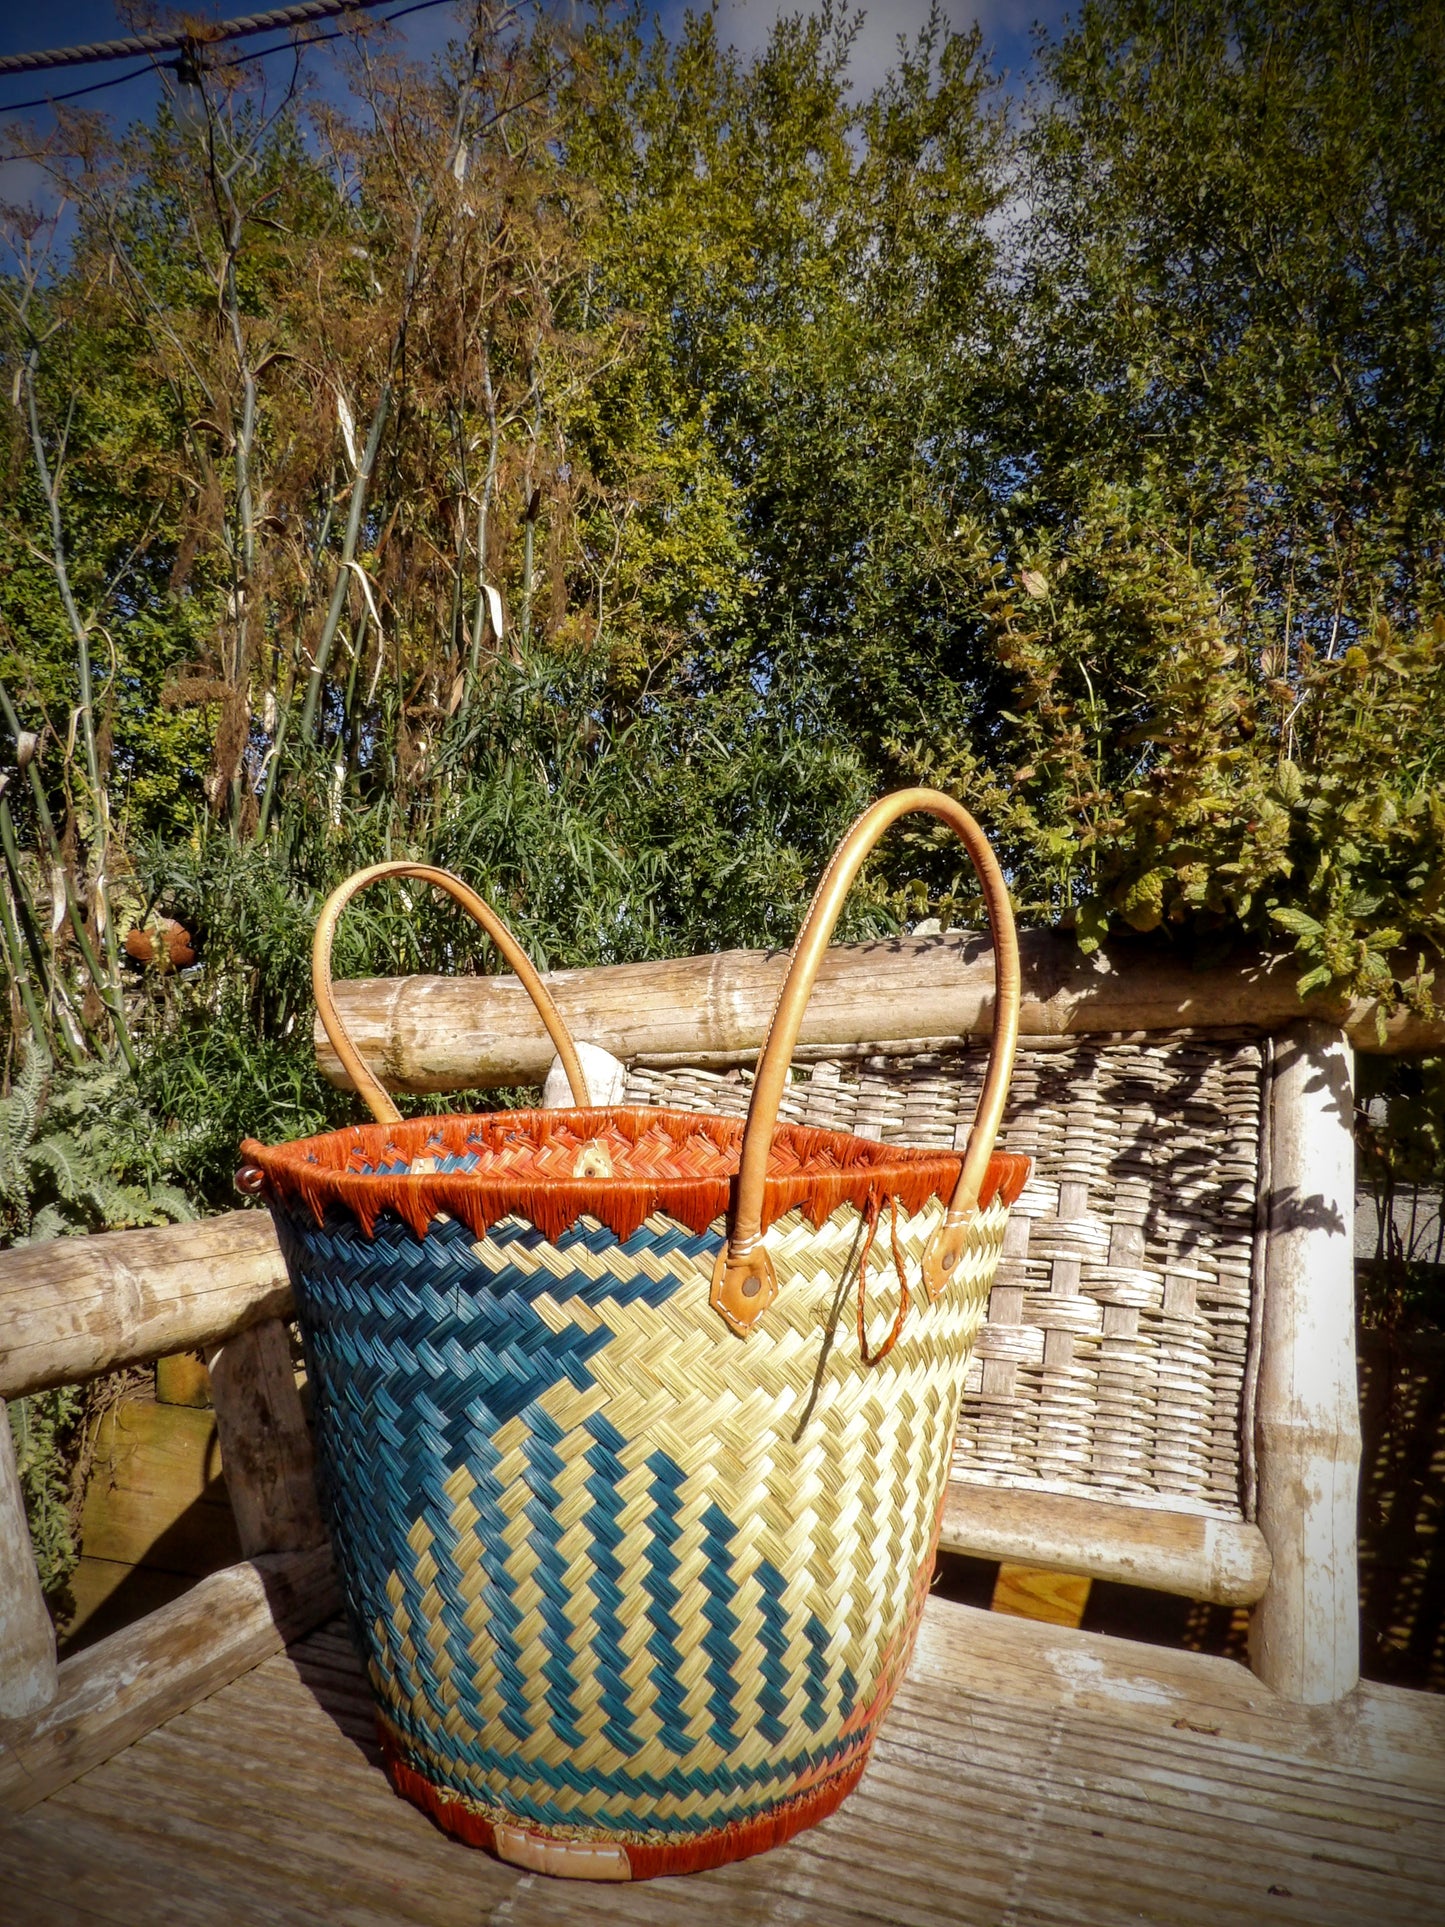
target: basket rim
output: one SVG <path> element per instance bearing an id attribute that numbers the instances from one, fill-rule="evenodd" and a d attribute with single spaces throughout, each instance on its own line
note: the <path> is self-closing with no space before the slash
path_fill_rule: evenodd
<path id="1" fill-rule="evenodd" d="M 522 1217 L 549 1239 L 557 1239 L 584 1217 L 596 1218 L 625 1242 L 649 1217 L 662 1212 L 700 1235 L 730 1213 L 746 1124 L 740 1117 L 640 1105 L 452 1114 L 388 1123 L 359 1124 L 270 1147 L 248 1137 L 240 1147 L 244 1162 L 260 1173 L 260 1190 L 271 1202 L 306 1205 L 321 1224 L 328 1206 L 342 1205 L 370 1238 L 383 1211 L 394 1211 L 420 1239 L 439 1214 L 459 1218 L 480 1238 L 501 1218 Z M 795 1209 L 819 1226 L 844 1202 L 865 1211 L 895 1198 L 912 1214 L 934 1197 L 947 1204 L 958 1179 L 963 1157 L 957 1152 L 901 1145 L 807 1125 L 780 1123 L 774 1132 L 764 1198 L 763 1229 Z M 516 1170 L 471 1172 L 361 1172 L 346 1168 L 354 1157 L 411 1161 L 431 1150 L 458 1156 L 466 1147 L 513 1148 L 528 1138 L 541 1150 L 584 1145 L 605 1138 L 624 1146 L 661 1135 L 680 1143 L 703 1136 L 727 1167 L 709 1174 L 558 1177 Z M 980 1192 L 980 1208 L 1014 1204 L 1030 1172 L 1030 1158 L 995 1151 Z"/>

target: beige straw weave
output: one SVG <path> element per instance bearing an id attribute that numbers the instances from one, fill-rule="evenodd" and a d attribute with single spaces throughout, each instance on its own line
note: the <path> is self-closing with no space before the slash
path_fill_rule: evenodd
<path id="1" fill-rule="evenodd" d="M 616 1564 L 635 1580 L 655 1555 L 654 1470 L 659 1448 L 685 1465 L 670 1548 L 682 1625 L 706 1627 L 719 1520 L 741 1520 L 728 1688 L 736 1737 L 718 1743 L 716 1647 L 693 1640 L 670 1679 L 681 1705 L 658 1703 L 653 1685 L 656 1629 L 640 1587 L 622 1608 L 614 1647 L 600 1599 L 588 1522 L 595 1468 L 585 1450 L 558 1450 L 553 1474 L 557 1564 L 566 1567 L 566 1646 L 579 1742 L 563 1748 L 547 1715 L 559 1650 L 545 1610 L 558 1577 L 539 1557 L 528 1473 L 535 1434 L 523 1413 L 495 1433 L 495 1484 L 504 1491 L 500 1553 L 512 1582 L 527 1739 L 512 1738 L 512 1704 L 490 1629 L 475 1478 L 464 1464 L 451 1473 L 446 1543 L 419 1520 L 408 1537 L 413 1567 L 387 1580 L 388 1612 L 375 1618 L 372 1675 L 385 1715 L 425 1732 L 434 1719 L 435 1679 L 455 1673 L 457 1641 L 444 1618 L 445 1565 L 458 1573 L 459 1611 L 475 1671 L 466 1693 L 491 1714 L 485 1726 L 454 1716 L 456 1744 L 496 1760 L 469 1773 L 469 1804 L 488 1819 L 507 1821 L 537 1767 L 565 1765 L 567 1777 L 549 1791 L 557 1830 L 607 1823 L 607 1838 L 666 1847 L 668 1823 L 722 1824 L 738 1803 L 730 1775 L 767 1774 L 778 1759 L 835 1742 L 845 1711 L 835 1705 L 845 1673 L 860 1709 L 886 1706 L 911 1649 L 913 1616 L 927 1581 L 947 1463 L 952 1401 L 983 1307 L 1007 1212 L 1000 1200 L 981 1214 L 957 1281 L 943 1300 L 918 1310 L 877 1372 L 859 1369 L 851 1295 L 835 1343 L 819 1344 L 858 1242 L 859 1213 L 844 1207 L 818 1228 L 793 1211 L 767 1233 L 781 1288 L 757 1343 L 718 1339 L 707 1301 L 712 1266 L 676 1243 L 669 1220 L 654 1221 L 661 1245 L 640 1255 L 482 1239 L 475 1256 L 498 1275 L 513 1267 L 547 1284 L 591 1271 L 609 1292 L 595 1311 L 572 1289 L 535 1298 L 537 1314 L 558 1333 L 605 1327 L 607 1339 L 581 1388 L 562 1376 L 538 1402 L 560 1440 L 581 1440 L 599 1408 L 619 1435 Z M 787 1642 L 778 1665 L 802 1678 L 815 1660 L 807 1639 L 813 1621 L 830 1629 L 813 1726 L 798 1713 L 785 1735 L 768 1734 L 768 1680 L 755 1662 L 767 1649 L 769 1600 L 755 1574 L 760 1560 L 783 1581 Z M 610 1737 L 606 1673 L 586 1661 L 603 1652 L 627 1684 L 636 1745 L 623 1752 Z M 898 1283 L 885 1234 L 869 1293 L 869 1322 L 879 1343 L 898 1308 Z M 910 1279 L 945 1208 L 938 1199 L 896 1225 Z M 639 1271 L 677 1285 L 660 1309 L 617 1289 Z M 413 1736 L 409 1752 L 443 1778 L 457 1768 L 453 1755 Z M 684 1780 L 686 1792 L 638 1795 L 648 1777 Z M 872 1728 L 858 1710 L 851 1719 L 860 1737 Z"/>
<path id="2" fill-rule="evenodd" d="M 1033 1177 L 1012 1211 L 988 1311 L 968 1373 L 952 1468 L 955 1479 L 1065 1494 L 1092 1494 L 1236 1519 L 1247 1515 L 1240 1445 L 1249 1348 L 1263 1053 L 1257 1040 L 1196 1035 L 1147 1043 L 1089 1040 L 1065 1049 L 1020 1047 L 1003 1133 L 1009 1149 L 1036 1159 Z M 946 1053 L 900 1053 L 798 1067 L 780 1112 L 783 1119 L 921 1146 L 957 1146 L 966 1138 L 987 1055 L 982 1043 Z M 727 1113 L 747 1110 L 749 1074 L 632 1067 L 624 1101 Z"/>

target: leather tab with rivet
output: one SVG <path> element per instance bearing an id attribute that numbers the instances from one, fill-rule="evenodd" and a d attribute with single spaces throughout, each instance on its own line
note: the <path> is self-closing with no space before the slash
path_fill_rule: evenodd
<path id="1" fill-rule="evenodd" d="M 583 1144 L 577 1151 L 571 1175 L 576 1179 L 596 1178 L 611 1179 L 614 1175 L 613 1161 L 608 1147 L 602 1140 L 594 1138 Z"/>
<path id="2" fill-rule="evenodd" d="M 709 1300 L 711 1306 L 739 1336 L 745 1336 L 776 1298 L 778 1289 L 774 1265 L 765 1247 L 759 1244 L 743 1255 L 736 1256 L 725 1243 L 715 1260 Z"/>
<path id="3" fill-rule="evenodd" d="M 956 1205 L 950 1209 L 929 1240 L 922 1257 L 922 1274 L 930 1302 L 936 1302 L 954 1281 L 967 1243 L 967 1233 L 976 1214 L 976 1208 L 969 1208 L 959 1215 Z"/>

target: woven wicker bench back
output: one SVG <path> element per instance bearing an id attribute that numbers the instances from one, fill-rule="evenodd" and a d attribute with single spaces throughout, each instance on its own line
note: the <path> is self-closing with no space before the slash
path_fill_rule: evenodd
<path id="1" fill-rule="evenodd" d="M 1045 1492 L 1090 1494 L 1237 1519 L 1253 1514 L 1241 1444 L 1249 1374 L 1263 1051 L 1258 1041 L 1196 1034 L 1155 1043 L 1086 1041 L 1065 1050 L 1020 1048 L 1003 1132 L 1009 1149 L 1035 1158 L 1034 1176 L 1014 1209 L 985 1325 L 970 1370 L 955 1450 L 954 1478 Z M 944 1054 L 888 1055 L 798 1068 L 781 1110 L 785 1119 L 918 1145 L 957 1146 L 966 1138 L 987 1055 L 982 1043 Z M 631 1067 L 624 1101 L 740 1113 L 748 1108 L 746 1074 Z"/>

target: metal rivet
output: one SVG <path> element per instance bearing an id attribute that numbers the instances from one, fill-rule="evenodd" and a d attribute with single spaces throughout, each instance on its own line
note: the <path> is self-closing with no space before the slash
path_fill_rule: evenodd
<path id="1" fill-rule="evenodd" d="M 761 1288 L 761 1279 L 755 1274 L 750 1273 L 743 1281 L 741 1287 L 742 1295 L 747 1298 L 752 1298 L 757 1296 Z"/>

